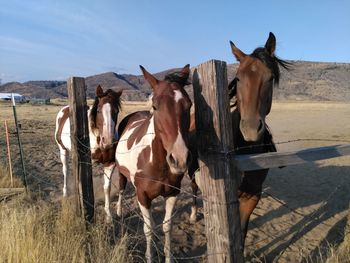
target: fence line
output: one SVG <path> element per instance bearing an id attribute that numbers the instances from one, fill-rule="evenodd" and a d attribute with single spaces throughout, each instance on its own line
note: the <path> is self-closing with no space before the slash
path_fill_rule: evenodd
<path id="1" fill-rule="evenodd" d="M 291 140 L 284 142 L 278 142 L 275 144 L 281 144 L 294 142 L 307 141 L 323 141 L 344 142 L 348 142 L 350 141 L 343 140 L 321 139 L 294 139 L 296 140 Z M 220 152 L 213 150 L 208 149 L 210 150 L 208 151 L 214 154 L 218 155 L 217 158 L 229 158 L 228 156 L 234 152 L 235 150 L 245 148 L 253 148 L 249 146 L 248 147 L 244 147 L 236 148 L 230 151 L 224 152 Z M 342 152 L 349 155 L 348 150 L 349 145 L 342 145 L 340 146 L 328 146 L 330 151 L 334 147 L 339 147 L 342 149 L 336 153 L 339 155 L 335 155 L 331 152 L 331 156 L 334 157 L 343 156 Z M 315 214 L 321 209 L 325 206 L 326 202 L 330 200 L 331 196 L 338 190 L 340 186 L 338 185 L 325 201 L 323 202 L 321 207 L 313 212 L 311 215 L 302 215 L 306 218 L 310 218 Z M 176 188 L 182 192 L 179 193 L 183 193 L 191 195 L 189 196 L 194 196 L 202 200 L 208 201 L 201 197 L 194 195 L 179 188 Z M 201 258 L 204 256 L 199 256 L 199 257 L 177 258 L 178 259 L 186 259 Z M 216 202 L 216 204 L 225 205 L 229 204 L 228 203 L 222 202 Z M 136 213 L 138 217 L 142 222 L 143 220 L 142 215 L 141 217 L 139 213 Z M 295 233 L 292 239 L 294 239 L 301 231 L 301 230 L 296 233 Z M 80 140 L 76 138 L 79 143 L 83 144 Z M 158 237 L 160 236 L 156 236 L 158 240 L 162 240 Z M 53 186 L 57 186 L 54 184 L 48 183 Z M 274 153 L 274 155 L 277 155 L 281 153 L 279 153 Z M 147 180 L 145 179 L 151 180 L 147 178 L 141 178 L 145 180 Z M 160 224 L 159 224 L 155 229 L 162 225 Z M 308 226 L 306 224 L 303 228 L 303 229 Z M 284 207 L 285 206 L 290 209 L 285 203 Z M 311 160 L 305 160 L 308 161 L 313 161 L 313 159 Z M 118 141 L 114 142 L 118 144 Z M 92 206 L 92 203 L 88 205 Z M 285 252 L 283 250 L 283 252 L 280 256 Z M 174 213 L 173 218 L 176 214 Z M 292 240 L 289 242 L 292 243 Z M 263 167 L 259 167 L 260 169 Z M 167 185 L 171 187 L 173 186 Z M 295 212 L 291 210 L 293 213 Z M 83 146 L 87 147 L 86 145 Z M 35 177 L 34 175 L 31 176 Z M 39 179 L 39 177 L 36 178 Z M 48 184 L 47 181 L 46 184 Z M 127 205 L 129 205 L 128 202 Z M 129 208 L 131 208 L 130 205 Z M 267 145 L 269 144 L 264 144 Z M 324 148 L 326 147 L 321 147 Z M 271 166 L 267 167 L 268 168 Z M 41 180 L 44 181 L 46 180 Z M 152 180 L 155 181 L 157 180 Z M 303 214 L 298 214 L 301 215 Z"/>
<path id="2" fill-rule="evenodd" d="M 129 205 L 126 201 L 126 199 L 124 196 L 123 201 L 123 205 L 127 205 L 130 210 L 131 211 L 136 212 L 136 214 L 139 220 L 144 223 L 142 216 L 138 213 L 131 207 Z M 46 180 L 34 175 L 30 173 L 29 176 L 38 180 L 39 180 L 44 183 L 51 186 L 57 186 L 56 184 L 46 181 Z M 196 259 L 204 258 L 207 256 L 205 255 L 200 255 L 202 256 L 188 257 L 176 257 L 177 260 Z M 203 200 L 203 197 L 199 195 L 194 195 L 191 193 L 183 189 L 177 189 L 180 190 L 182 194 L 184 194 L 197 197 L 199 200 Z M 125 225 L 122 221 L 113 219 L 113 222 L 117 223 L 123 227 L 127 227 L 127 230 L 136 233 L 132 228 Z M 302 216 L 307 218 L 311 218 L 311 215 L 305 215 L 298 212 L 291 208 L 286 204 L 280 204 L 282 205 L 289 209 L 294 213 L 296 213 Z M 273 195 L 264 190 L 263 193 L 269 196 L 273 197 L 274 200 L 278 201 L 277 200 Z M 155 232 L 153 233 L 158 241 L 162 241 L 158 234 Z M 262 231 L 265 235 L 270 237 L 271 239 L 271 234 L 264 233 L 264 231 Z M 161 226 L 161 224 L 156 225 L 158 226 L 153 230 L 155 230 Z M 159 249 L 158 254 L 163 253 L 161 249 Z M 178 213 L 179 212 L 175 213 L 174 213 L 173 217 L 175 217 Z M 139 238 L 143 236 L 142 232 L 139 236 Z M 116 188 L 118 188 L 113 182 L 112 183 Z M 322 208 L 320 208 L 313 213 L 315 213 Z M 57 156 L 58 159 L 58 153 L 56 156 Z M 262 241 L 258 241 L 256 242 L 260 242 Z M 329 200 L 330 198 L 326 199 Z M 153 246 L 157 247 L 156 245 Z"/>

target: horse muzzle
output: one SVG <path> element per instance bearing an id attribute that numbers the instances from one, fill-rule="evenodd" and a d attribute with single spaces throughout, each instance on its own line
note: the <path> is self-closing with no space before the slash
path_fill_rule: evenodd
<path id="1" fill-rule="evenodd" d="M 170 168 L 171 173 L 176 174 L 183 174 L 187 171 L 188 167 L 188 160 L 187 162 L 188 156 L 188 152 L 185 157 L 184 155 L 184 158 L 179 158 L 175 156 L 172 154 L 167 154 L 166 159 L 168 164 Z"/>
<path id="2" fill-rule="evenodd" d="M 244 120 L 246 119 L 241 119 L 240 124 L 240 130 L 242 134 L 245 141 L 250 142 L 255 142 L 261 139 L 265 129 L 265 124 L 263 120 L 261 119 L 250 119 Z"/>

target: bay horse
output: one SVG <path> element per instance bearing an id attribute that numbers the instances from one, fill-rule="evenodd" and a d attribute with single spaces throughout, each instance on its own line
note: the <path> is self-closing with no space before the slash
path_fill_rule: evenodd
<path id="1" fill-rule="evenodd" d="M 116 129 L 118 114 L 121 109 L 121 102 L 120 98 L 122 91 L 117 92 L 110 89 L 108 89 L 105 93 L 99 84 L 96 89 L 96 96 L 93 105 L 88 110 L 88 121 L 91 155 L 92 161 L 103 164 L 104 168 L 104 186 L 106 219 L 109 223 L 111 221 L 110 204 L 110 190 L 111 178 L 115 165 L 115 153 L 117 136 Z M 68 164 L 69 152 L 71 149 L 70 126 L 69 115 L 69 106 L 64 106 L 58 113 L 56 119 L 55 139 L 58 145 L 60 152 L 60 157 L 62 164 L 62 171 L 64 176 L 63 191 L 63 197 L 67 196 L 67 177 L 69 173 Z"/>
<path id="2" fill-rule="evenodd" d="M 276 148 L 270 131 L 266 123 L 266 116 L 270 113 L 272 102 L 273 87 L 279 83 L 280 77 L 280 66 L 288 70 L 290 63 L 275 57 L 276 39 L 274 35 L 271 31 L 264 47 L 260 47 L 254 50 L 252 54 L 248 55 L 244 53 L 239 49 L 230 41 L 232 52 L 235 57 L 239 62 L 239 66 L 235 77 L 228 86 L 230 98 L 235 100 L 231 113 L 235 154 L 250 154 L 257 153 L 276 152 Z M 250 216 L 257 205 L 261 197 L 262 185 L 268 173 L 268 169 L 244 172 L 241 174 L 241 181 L 238 194 L 240 205 L 240 216 L 243 241 L 243 245 L 246 237 L 248 226 Z M 196 198 L 198 187 L 194 177 L 194 172 L 198 169 L 197 152 L 195 141 L 195 128 L 194 115 L 191 115 L 190 140 L 190 147 L 193 157 L 193 161 L 189 166 L 188 173 L 192 180 L 191 184 L 193 193 L 193 203 L 191 211 L 190 221 L 195 223 L 197 214 Z"/>
<path id="3" fill-rule="evenodd" d="M 145 255 L 147 262 L 152 262 L 153 255 L 151 246 L 152 242 L 152 233 L 154 226 L 151 210 L 152 200 L 161 195 L 165 198 L 165 214 L 163 222 L 163 231 L 165 235 L 164 253 L 166 262 L 171 262 L 171 243 L 172 213 L 181 185 L 181 181 L 188 166 L 189 151 L 187 145 L 187 140 L 190 118 L 190 110 L 192 103 L 184 88 L 190 72 L 188 64 L 181 71 L 166 75 L 165 80 L 158 80 L 141 66 L 140 67 L 145 78 L 153 89 L 152 104 L 152 111 L 139 111 L 126 116 L 119 125 L 118 132 L 121 136 L 116 149 L 116 164 L 120 174 L 120 191 L 116 214 L 121 215 L 121 201 L 127 178 L 131 181 L 135 188 L 137 199 L 144 221 L 144 233 L 147 241 Z"/>

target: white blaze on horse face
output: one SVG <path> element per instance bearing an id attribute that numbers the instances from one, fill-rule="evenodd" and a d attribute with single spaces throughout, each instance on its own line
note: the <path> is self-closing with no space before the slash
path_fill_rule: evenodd
<path id="1" fill-rule="evenodd" d="M 149 162 L 152 162 L 153 158 L 152 151 L 152 142 L 155 138 L 154 123 L 154 117 L 151 117 L 148 129 L 144 136 L 140 140 L 136 140 L 129 150 L 128 147 L 128 140 L 134 132 L 136 128 L 143 124 L 144 120 L 137 121 L 132 124 L 134 128 L 126 131 L 121 137 L 118 143 L 116 151 L 116 160 L 119 166 L 124 166 L 129 170 L 130 174 L 130 180 L 134 185 L 135 175 L 137 173 L 142 172 L 143 167 L 137 167 L 138 162 L 138 158 L 142 151 L 148 147 L 150 147 L 150 151 Z"/>
<path id="2" fill-rule="evenodd" d="M 188 149 L 186 145 L 180 130 L 180 123 L 178 123 L 178 133 L 175 141 L 172 147 L 170 152 L 168 152 L 168 157 L 170 156 L 176 161 L 174 162 L 170 160 L 172 159 L 167 158 L 167 159 L 171 172 L 176 174 L 185 172 L 187 168 Z M 180 100 L 184 98 L 182 92 L 178 90 L 174 90 L 175 95 L 174 98 L 176 105 Z"/>
<path id="3" fill-rule="evenodd" d="M 176 159 L 177 166 L 175 168 L 174 166 L 169 164 L 171 172 L 176 174 L 185 172 L 187 168 L 188 149 L 186 145 L 182 135 L 180 131 L 180 129 L 178 129 L 178 134 L 175 142 L 174 143 L 171 151 L 171 155 L 172 155 L 174 159 Z"/>
<path id="4" fill-rule="evenodd" d="M 178 103 L 180 99 L 181 100 L 183 97 L 183 95 L 181 91 L 177 90 L 175 90 L 174 93 L 175 93 L 175 97 L 174 98 L 176 103 Z"/>
<path id="5" fill-rule="evenodd" d="M 111 114 L 111 106 L 108 102 L 107 104 L 103 105 L 102 109 L 103 121 L 103 127 L 101 137 L 101 142 L 103 147 L 104 147 L 113 143 L 113 141 L 115 134 L 115 121 L 112 119 Z"/>

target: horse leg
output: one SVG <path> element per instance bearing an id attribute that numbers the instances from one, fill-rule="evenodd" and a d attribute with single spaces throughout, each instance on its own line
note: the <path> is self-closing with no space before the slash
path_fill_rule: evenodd
<path id="1" fill-rule="evenodd" d="M 194 175 L 191 181 L 191 185 L 193 196 L 193 202 L 191 208 L 190 223 L 195 223 L 197 219 L 197 198 L 198 186 L 195 180 Z"/>
<path id="2" fill-rule="evenodd" d="M 242 233 L 243 243 L 243 248 L 244 246 L 245 240 L 247 233 L 250 216 L 257 205 L 261 197 L 262 185 L 268 173 L 268 168 L 263 170 L 259 170 L 255 171 L 245 172 L 240 187 L 239 195 L 240 209 L 240 216 Z"/>
<path id="3" fill-rule="evenodd" d="M 62 164 L 62 170 L 64 178 L 63 187 L 63 196 L 66 197 L 67 195 L 67 176 L 69 176 L 69 171 L 68 162 L 69 154 L 68 150 L 61 149 L 61 146 L 60 149 L 60 157 Z"/>
<path id="4" fill-rule="evenodd" d="M 121 217 L 122 213 L 122 200 L 124 191 L 126 187 L 127 182 L 127 178 L 122 174 L 120 172 L 119 177 L 119 194 L 117 204 L 117 213 L 118 217 Z"/>
<path id="5" fill-rule="evenodd" d="M 110 210 L 110 199 L 111 181 L 111 177 L 115 168 L 115 164 L 113 163 L 114 164 L 104 166 L 104 186 L 103 186 L 105 198 L 105 205 L 104 209 L 106 213 L 106 222 L 109 223 L 112 221 L 112 218 Z"/>
<path id="6" fill-rule="evenodd" d="M 247 193 L 243 192 L 244 193 L 240 193 L 239 201 L 240 203 L 240 207 L 239 205 L 240 211 L 240 215 L 241 225 L 243 244 L 244 248 L 244 244 L 247 233 L 250 216 L 257 205 L 260 199 L 260 196 L 256 195 L 251 195 Z"/>
<path id="7" fill-rule="evenodd" d="M 146 261 L 147 263 L 151 263 L 152 261 L 152 247 L 151 249 L 152 241 L 152 234 L 154 227 L 154 222 L 151 213 L 150 205 L 145 206 L 138 202 L 143 218 L 144 222 L 144 233 L 146 237 L 146 250 L 145 255 Z"/>
<path id="8" fill-rule="evenodd" d="M 171 245 L 171 240 L 172 220 L 172 215 L 173 209 L 175 205 L 177 197 L 175 196 L 171 196 L 166 198 L 165 203 L 165 216 L 163 222 L 163 230 L 165 237 L 164 250 L 165 258 L 165 262 L 168 263 L 172 262 Z"/>
<path id="9" fill-rule="evenodd" d="M 196 172 L 199 168 L 197 150 L 194 143 L 191 147 L 190 145 L 190 152 L 192 155 L 191 161 L 190 161 L 188 169 L 188 175 L 191 181 L 191 185 L 192 191 L 193 197 L 192 195 L 193 202 L 191 206 L 190 224 L 191 223 L 195 223 L 197 219 L 197 201 L 198 185 L 195 178 Z M 195 137 L 191 137 L 193 138 L 189 140 L 191 141 L 192 140 L 193 141 Z"/>

